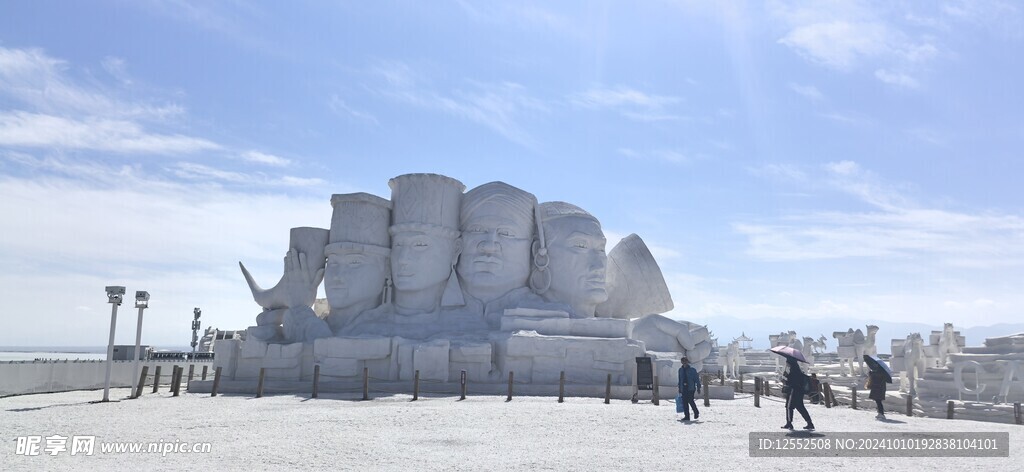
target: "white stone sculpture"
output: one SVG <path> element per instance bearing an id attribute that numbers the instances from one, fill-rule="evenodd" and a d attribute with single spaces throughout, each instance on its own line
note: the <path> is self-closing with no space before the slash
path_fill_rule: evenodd
<path id="1" fill-rule="evenodd" d="M 809 364 L 814 364 L 815 355 L 814 344 L 815 340 L 811 337 L 806 337 L 806 335 L 803 339 L 803 349 L 800 351 L 803 353 Z"/>
<path id="2" fill-rule="evenodd" d="M 332 335 L 329 326 L 315 314 L 312 309 L 318 287 L 322 281 L 326 262 L 324 251 L 329 235 L 328 229 L 301 227 L 291 229 L 290 248 L 284 259 L 284 275 L 275 287 L 264 290 L 259 287 L 240 261 L 239 265 L 256 302 L 265 309 L 257 318 L 257 326 L 249 329 L 253 337 L 266 341 L 304 342 Z"/>
<path id="3" fill-rule="evenodd" d="M 819 338 L 812 343 L 812 350 L 815 355 L 819 354 L 823 354 L 827 352 L 827 339 L 824 335 L 820 335 Z"/>
<path id="4" fill-rule="evenodd" d="M 947 363 L 948 354 L 956 354 L 962 352 L 962 350 L 957 340 L 957 334 L 952 323 L 945 323 L 944 328 L 940 336 L 937 349 L 938 362 L 940 367 L 945 367 Z"/>
<path id="5" fill-rule="evenodd" d="M 541 300 L 527 288 L 531 267 L 531 250 L 536 238 L 536 225 L 535 216 L 537 201 L 534 195 L 502 182 L 490 182 L 470 190 L 463 196 L 460 214 L 460 226 L 463 242 L 463 251 L 456 266 L 456 271 L 462 286 L 466 310 L 483 315 L 492 328 L 497 328 L 505 309 L 530 304 L 537 305 Z"/>
<path id="6" fill-rule="evenodd" d="M 333 195 L 330 230 L 295 229 L 282 280 L 274 289 L 261 290 L 243 266 L 242 271 L 258 304 L 265 308 L 246 340 L 216 346 L 216 362 L 232 380 L 252 380 L 262 368 L 269 380 L 309 380 L 315 363 L 330 378 L 358 377 L 367 368 L 375 378 L 411 381 L 418 370 L 422 380 L 457 381 L 464 370 L 473 382 L 500 382 L 512 371 L 518 383 L 555 383 L 564 370 L 569 382 L 602 386 L 609 373 L 616 385 L 631 385 L 637 356 L 652 356 L 662 385 L 673 385 L 681 357 L 700 368 L 712 349 L 708 328 L 656 314 L 673 308 L 671 298 L 656 262 L 640 236 L 630 235 L 613 249 L 614 283 L 608 284 L 609 269 L 603 232 L 597 218 L 574 205 L 562 202 L 539 204 L 532 194 L 502 182 L 485 183 L 463 194 L 464 186 L 456 179 L 434 174 L 407 174 L 390 179 L 391 200 L 363 193 Z M 321 278 L 327 298 L 318 304 L 321 320 L 311 308 Z"/>
<path id="7" fill-rule="evenodd" d="M 575 318 L 586 318 L 595 316 L 596 307 L 608 299 L 606 284 L 607 255 L 605 251 L 606 241 L 599 222 L 593 215 L 574 205 L 563 202 L 547 202 L 540 205 L 541 225 L 540 237 L 543 238 L 535 258 L 543 257 L 542 251 L 546 251 L 548 262 L 546 270 L 548 283 L 539 292 L 548 301 L 568 304 L 571 310 L 570 315 Z"/>
<path id="8" fill-rule="evenodd" d="M 723 375 L 728 378 L 738 378 L 739 375 L 740 357 L 739 341 L 734 340 L 728 344 L 725 354 L 725 360 L 723 372 Z"/>
<path id="9" fill-rule="evenodd" d="M 866 339 L 863 333 L 860 329 L 854 330 L 851 328 L 846 332 L 834 332 L 833 337 L 837 339 L 838 343 L 837 352 L 843 376 L 855 376 L 865 372 L 863 360 L 864 346 Z M 854 366 L 854 361 L 858 364 L 856 368 Z M 848 368 L 843 367 L 848 363 Z"/>
<path id="10" fill-rule="evenodd" d="M 464 185 L 455 179 L 435 174 L 407 174 L 390 179 L 393 208 L 391 232 L 392 239 L 391 268 L 394 286 L 394 311 L 402 315 L 437 312 L 441 307 L 443 294 L 455 294 L 450 303 L 459 305 L 463 303 L 454 268 L 462 248 L 462 241 L 459 236 L 459 211 Z"/>
<path id="11" fill-rule="evenodd" d="M 863 347 L 863 351 L 860 357 L 864 355 L 870 355 L 874 356 L 877 355 L 876 337 L 879 327 L 875 325 L 866 325 L 867 333 Z"/>
<path id="12" fill-rule="evenodd" d="M 386 287 L 390 284 L 391 265 L 390 260 L 391 245 L 389 231 L 392 203 L 379 197 L 363 193 L 332 195 L 333 214 L 329 242 L 325 250 L 327 260 L 324 279 L 324 287 L 328 302 L 329 310 L 326 319 L 333 332 L 340 332 L 344 326 L 359 314 L 382 305 Z"/>
<path id="13" fill-rule="evenodd" d="M 902 379 L 906 377 L 907 381 L 906 386 L 911 395 L 916 394 L 916 380 L 920 378 L 924 375 L 926 368 L 926 363 L 923 348 L 923 339 L 920 333 L 912 333 L 907 338 L 903 346 L 903 363 L 904 369 L 901 375 L 901 391 L 904 388 Z"/>
<path id="14" fill-rule="evenodd" d="M 661 314 L 672 310 L 674 306 L 666 283 L 662 273 L 653 256 L 642 239 L 637 234 L 631 234 L 619 242 L 608 254 L 606 285 L 609 299 L 596 307 L 596 315 L 602 317 L 631 318 L 651 314 Z"/>

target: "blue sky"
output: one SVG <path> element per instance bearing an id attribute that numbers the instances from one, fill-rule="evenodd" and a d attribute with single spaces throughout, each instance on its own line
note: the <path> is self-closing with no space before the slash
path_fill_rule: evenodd
<path id="1" fill-rule="evenodd" d="M 203 307 L 203 323 L 234 330 L 252 324 L 258 311 L 236 266 L 241 259 L 264 286 L 277 281 L 291 226 L 330 226 L 330 194 L 364 191 L 388 197 L 387 179 L 407 172 L 441 172 L 472 186 L 499 179 L 532 192 L 542 201 L 567 200 L 600 217 L 611 243 L 635 231 L 657 255 L 675 300 L 673 317 L 711 324 L 716 317 L 836 318 L 838 331 L 859 318 L 978 325 L 1017 321 L 1024 302 L 1024 195 L 1021 191 L 1024 93 L 1024 8 L 1014 2 L 453 2 L 40 2 L 0 3 L 0 279 L 6 304 L 0 345 L 97 345 L 106 342 L 108 311 L 103 286 L 117 283 L 152 292 L 145 339 L 154 344 L 187 344 L 192 307 Z M 134 341 L 134 311 L 127 303 L 120 311 L 118 342 Z"/>

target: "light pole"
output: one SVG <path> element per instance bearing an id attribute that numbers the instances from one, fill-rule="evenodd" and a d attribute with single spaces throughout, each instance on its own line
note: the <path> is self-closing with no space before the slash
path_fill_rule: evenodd
<path id="1" fill-rule="evenodd" d="M 107 356 L 103 402 L 109 402 L 109 390 L 113 356 L 117 309 L 122 302 L 123 296 L 125 293 L 125 287 L 121 286 L 107 286 L 106 291 L 108 298 L 108 303 L 112 303 L 112 309 Z"/>
<path id="2" fill-rule="evenodd" d="M 140 362 L 141 337 L 143 317 L 143 310 L 148 308 L 148 303 L 150 296 L 147 291 L 136 291 L 136 298 L 135 307 L 138 308 L 138 315 L 136 339 L 134 354 L 134 361 L 133 374 L 131 382 L 134 383 L 139 376 Z M 140 389 L 132 388 L 130 398 L 135 398 L 135 393 Z"/>
<path id="3" fill-rule="evenodd" d="M 200 323 L 199 319 L 201 315 L 201 309 L 197 307 L 194 310 L 194 319 L 192 323 L 192 338 L 191 345 L 193 354 L 196 352 L 196 348 L 198 344 L 198 331 L 200 328 Z"/>

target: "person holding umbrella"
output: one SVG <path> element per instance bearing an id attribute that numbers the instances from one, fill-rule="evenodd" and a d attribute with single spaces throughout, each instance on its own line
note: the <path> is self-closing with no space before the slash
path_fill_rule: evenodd
<path id="1" fill-rule="evenodd" d="M 786 358 L 787 364 L 787 371 L 784 375 L 784 390 L 788 390 L 786 398 L 786 424 L 781 428 L 793 430 L 792 422 L 794 414 L 794 410 L 799 412 L 807 424 L 803 429 L 814 431 L 815 427 L 804 404 L 804 397 L 808 389 L 809 378 L 800 368 L 798 362 L 807 362 L 800 350 L 785 346 L 777 346 L 770 350 Z"/>
<path id="2" fill-rule="evenodd" d="M 869 398 L 875 401 L 878 413 L 876 418 L 884 421 L 885 417 L 883 403 L 886 391 L 886 384 L 891 382 L 892 377 L 887 365 L 880 359 L 874 356 L 865 354 L 864 359 L 870 370 L 865 388 L 870 390 Z"/>

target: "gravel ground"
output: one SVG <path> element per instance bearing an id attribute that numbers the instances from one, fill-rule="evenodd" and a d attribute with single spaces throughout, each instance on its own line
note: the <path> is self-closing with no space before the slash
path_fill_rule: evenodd
<path id="1" fill-rule="evenodd" d="M 814 470 L 872 469 L 886 467 L 921 470 L 1023 470 L 1024 426 L 908 417 L 892 413 L 886 422 L 876 421 L 873 412 L 808 405 L 817 428 L 814 438 L 831 438 L 838 432 L 1009 432 L 1010 457 L 840 458 L 836 457 L 780 458 L 749 457 L 748 432 L 781 432 L 785 407 L 775 399 L 762 399 L 762 408 L 755 408 L 749 395 L 730 401 L 713 401 L 710 407 L 702 407 L 699 421 L 683 423 L 670 400 L 656 407 L 648 402 L 613 401 L 606 406 L 601 399 L 571 398 L 560 404 L 554 398 L 518 397 L 507 403 L 504 396 L 475 396 L 460 402 L 457 397 L 428 397 L 412 403 L 409 395 L 394 395 L 361 402 L 352 396 L 332 395 L 317 399 L 287 395 L 254 398 L 250 396 L 189 394 L 173 399 L 168 393 L 148 394 L 139 400 L 126 400 L 128 389 L 112 389 L 110 403 L 91 403 L 103 396 L 99 390 L 0 398 L 0 429 L 7 445 L 0 451 L 0 471 L 31 470 L 233 470 L 324 469 L 349 470 L 628 470 L 720 470 L 739 467 L 749 470 L 793 469 Z M 67 451 L 51 456 L 42 450 L 38 456 L 17 455 L 18 436 L 96 436 L 93 456 L 72 455 Z M 102 443 L 119 441 L 165 443 L 210 442 L 209 453 L 134 453 L 101 451 Z"/>

